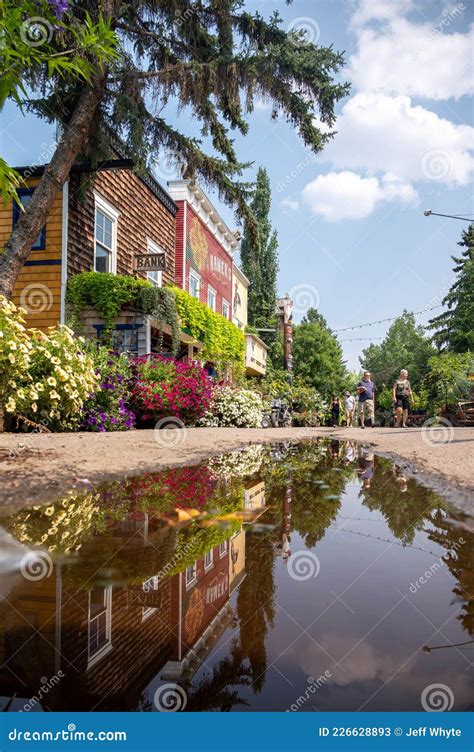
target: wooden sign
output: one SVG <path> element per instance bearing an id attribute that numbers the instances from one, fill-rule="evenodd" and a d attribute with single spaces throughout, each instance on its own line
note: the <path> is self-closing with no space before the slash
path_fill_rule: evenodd
<path id="1" fill-rule="evenodd" d="M 135 269 L 138 271 L 166 271 L 166 253 L 161 253 L 139 254 L 135 255 Z"/>

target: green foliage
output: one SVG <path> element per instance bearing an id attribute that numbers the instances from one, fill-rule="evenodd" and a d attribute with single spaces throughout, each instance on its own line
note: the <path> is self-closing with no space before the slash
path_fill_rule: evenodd
<path id="1" fill-rule="evenodd" d="M 372 379 L 380 393 L 385 386 L 391 389 L 402 368 L 408 369 L 411 386 L 415 391 L 423 380 L 427 372 L 429 358 L 435 353 L 434 349 L 422 326 L 417 326 L 414 314 L 404 311 L 402 315 L 392 323 L 384 340 L 379 344 L 372 344 L 363 351 L 363 355 L 360 359 L 363 368 L 371 371 Z"/>
<path id="2" fill-rule="evenodd" d="M 431 320 L 429 328 L 435 331 L 432 339 L 438 347 L 448 349 L 458 353 L 469 351 L 474 351 L 474 227 L 472 223 L 467 230 L 463 231 L 461 241 L 457 244 L 464 249 L 460 257 L 451 256 L 455 264 L 453 269 L 456 279 L 442 302 L 449 309 Z"/>
<path id="3" fill-rule="evenodd" d="M 280 397 L 291 406 L 293 403 L 293 419 L 296 424 L 307 426 L 319 426 L 324 420 L 327 413 L 327 404 L 319 392 L 312 387 L 307 385 L 301 378 L 295 377 L 290 385 L 286 371 L 281 370 L 272 373 L 264 379 L 252 378 L 247 380 L 251 383 L 253 390 L 259 392 L 268 408 L 272 399 Z"/>
<path id="4" fill-rule="evenodd" d="M 170 287 L 169 289 L 175 297 L 178 314 L 181 322 L 181 327 L 197 340 L 204 343 L 204 347 L 200 354 L 201 359 L 214 362 L 222 367 L 232 365 L 233 372 L 237 374 L 243 371 L 244 364 L 245 342 L 244 333 L 231 322 L 205 305 L 182 289 L 175 287 Z"/>
<path id="5" fill-rule="evenodd" d="M 109 61 L 117 57 L 117 38 L 112 30 L 110 21 L 103 18 L 99 11 L 95 19 L 85 10 L 77 17 L 68 11 L 59 19 L 47 0 L 4 0 L 0 5 L 0 67 L 2 74 L 0 81 L 0 111 L 10 98 L 23 110 L 24 100 L 30 98 L 32 89 L 43 89 L 43 93 L 55 85 L 58 80 L 89 81 Z M 4 203 L 17 196 L 16 191 L 21 181 L 20 177 L 4 160 L 0 160 L 0 187 Z"/>
<path id="6" fill-rule="evenodd" d="M 255 190 L 250 207 L 257 224 L 258 240 L 255 239 L 253 229 L 246 222 L 241 248 L 241 256 L 242 268 L 250 283 L 248 293 L 248 310 L 249 320 L 252 325 L 267 326 L 274 318 L 277 291 L 278 255 L 278 244 L 276 231 L 272 231 L 269 216 L 271 205 L 271 193 L 270 182 L 266 170 L 262 167 L 258 170 Z"/>
<path id="7" fill-rule="evenodd" d="M 128 306 L 146 315 L 150 315 L 160 323 L 170 325 L 172 332 L 173 352 L 177 352 L 179 341 L 179 321 L 174 296 L 168 288 L 155 287 L 149 281 L 130 276 L 96 272 L 83 272 L 71 278 L 68 283 L 66 300 L 69 306 L 74 326 L 80 329 L 81 313 L 83 309 L 90 306 L 95 308 L 104 320 L 105 328 L 104 340 L 110 337 L 116 319 L 120 313 L 121 309 Z"/>
<path id="8" fill-rule="evenodd" d="M 338 394 L 347 386 L 348 376 L 342 360 L 342 348 L 328 327 L 324 317 L 311 307 L 300 324 L 295 326 L 293 332 L 293 369 L 295 375 L 301 377 L 306 384 L 316 389 L 324 398 L 328 398 L 333 394 Z"/>
<path id="9" fill-rule="evenodd" d="M 445 353 L 431 357 L 428 362 L 429 370 L 426 379 L 426 386 L 430 399 L 435 406 L 447 408 L 449 403 L 468 398 L 470 382 L 467 377 L 474 372 L 474 353 L 467 352 L 462 354 L 454 353 Z"/>

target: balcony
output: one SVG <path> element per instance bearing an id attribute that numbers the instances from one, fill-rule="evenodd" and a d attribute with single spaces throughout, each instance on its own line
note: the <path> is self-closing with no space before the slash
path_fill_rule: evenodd
<path id="1" fill-rule="evenodd" d="M 264 376 L 266 373 L 266 364 L 268 347 L 258 336 L 252 333 L 245 333 L 246 343 L 246 356 L 245 361 L 246 371 L 246 375 L 251 376 Z"/>

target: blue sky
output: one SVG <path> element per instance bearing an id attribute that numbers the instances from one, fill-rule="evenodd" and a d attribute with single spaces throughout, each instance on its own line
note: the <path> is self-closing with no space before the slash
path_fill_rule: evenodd
<path id="1" fill-rule="evenodd" d="M 473 3 L 429 0 L 297 0 L 289 7 L 281 0 L 249 0 L 246 5 L 266 16 L 278 9 L 285 27 L 304 29 L 310 40 L 345 51 L 346 65 L 340 78 L 352 82 L 351 94 L 338 105 L 337 135 L 324 152 L 315 159 L 285 120 L 270 121 L 270 107 L 261 101 L 250 118 L 250 132 L 245 138 L 235 135 L 237 151 L 242 161 L 255 161 L 247 177 L 252 178 L 259 164 L 267 167 L 273 192 L 272 221 L 279 234 L 280 254 L 279 293 L 292 292 L 296 300 L 295 321 L 300 319 L 308 303 L 317 305 L 333 330 L 393 316 L 405 309 L 416 311 L 438 304 L 452 279 L 450 254 L 454 252 L 465 222 L 423 216 L 423 209 L 465 215 L 473 212 L 471 183 L 473 164 L 472 92 L 473 88 L 472 55 Z M 31 164 L 51 140 L 51 128 L 41 121 L 19 115 L 12 105 L 7 107 L 2 116 L 1 154 L 12 164 Z M 389 324 L 341 333 L 339 339 L 383 337 Z M 358 368 L 360 351 L 370 342 L 342 342 L 349 368 Z M 168 118 L 192 135 L 196 133 L 193 121 L 168 110 Z M 232 210 L 215 203 L 230 226 L 235 224 Z M 158 178 L 170 177 L 169 168 L 158 165 Z M 424 324 L 432 314 L 424 313 L 417 319 Z"/>

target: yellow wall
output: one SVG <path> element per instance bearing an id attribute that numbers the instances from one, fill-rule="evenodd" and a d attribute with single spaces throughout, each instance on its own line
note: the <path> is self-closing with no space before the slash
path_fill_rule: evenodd
<path id="1" fill-rule="evenodd" d="M 246 286 L 239 277 L 235 270 L 235 265 L 233 277 L 234 281 L 234 297 L 237 290 L 241 300 L 241 304 L 236 311 L 233 311 L 233 322 L 240 328 L 244 329 L 248 322 L 248 291 Z"/>
<path id="2" fill-rule="evenodd" d="M 27 310 L 27 325 L 43 329 L 59 323 L 60 317 L 61 275 L 61 264 L 55 264 L 28 265 L 28 262 L 21 270 L 14 289 L 13 301 L 16 305 L 20 305 Z M 46 223 L 46 235 L 45 250 L 30 251 L 28 261 L 61 261 L 62 237 L 62 192 L 59 191 Z M 0 204 L 0 248 L 6 242 L 12 230 L 13 207 L 11 203 L 6 207 Z M 27 181 L 27 187 L 32 187 L 39 183 L 38 179 Z"/>

